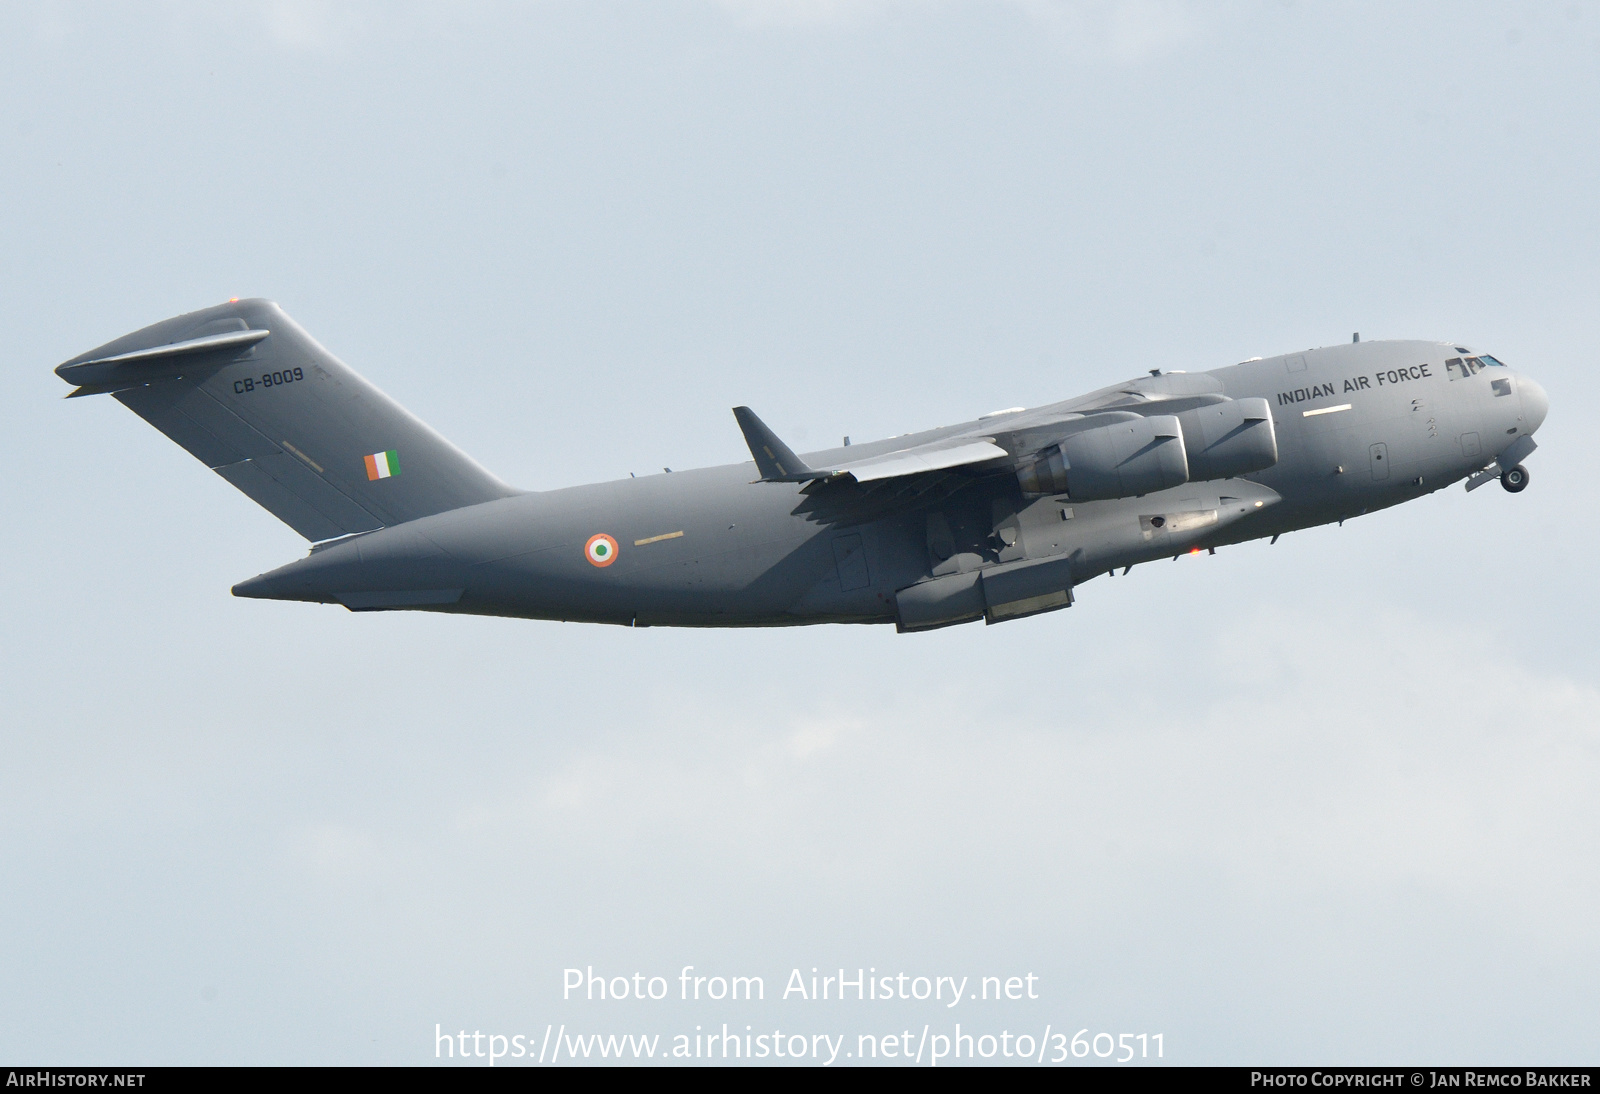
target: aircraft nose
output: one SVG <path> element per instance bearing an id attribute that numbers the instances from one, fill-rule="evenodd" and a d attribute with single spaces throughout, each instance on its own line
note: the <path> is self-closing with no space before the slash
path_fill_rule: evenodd
<path id="1" fill-rule="evenodd" d="M 1531 433 L 1537 430 L 1544 421 L 1549 408 L 1548 396 L 1542 386 L 1526 376 L 1521 376 L 1519 386 L 1521 402 L 1526 423 L 1525 433 Z"/>

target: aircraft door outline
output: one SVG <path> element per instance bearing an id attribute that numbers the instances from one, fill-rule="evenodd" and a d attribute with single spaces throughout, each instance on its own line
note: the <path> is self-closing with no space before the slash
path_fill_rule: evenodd
<path id="1" fill-rule="evenodd" d="M 835 538 L 832 544 L 841 590 L 847 592 L 868 587 L 871 583 L 862 535 L 850 534 Z"/>

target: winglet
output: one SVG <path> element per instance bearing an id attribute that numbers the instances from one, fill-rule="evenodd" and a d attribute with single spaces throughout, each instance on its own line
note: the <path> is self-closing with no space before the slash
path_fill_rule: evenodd
<path id="1" fill-rule="evenodd" d="M 811 470 L 749 407 L 739 406 L 732 409 L 761 475 L 761 481 L 774 482 L 799 482 L 828 477 L 829 472 Z"/>

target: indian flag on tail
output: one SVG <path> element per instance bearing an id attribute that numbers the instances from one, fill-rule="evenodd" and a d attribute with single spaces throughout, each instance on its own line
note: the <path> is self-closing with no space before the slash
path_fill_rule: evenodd
<path id="1" fill-rule="evenodd" d="M 392 450 L 364 456 L 368 480 L 374 481 L 398 475 L 400 471 L 397 451 Z"/>

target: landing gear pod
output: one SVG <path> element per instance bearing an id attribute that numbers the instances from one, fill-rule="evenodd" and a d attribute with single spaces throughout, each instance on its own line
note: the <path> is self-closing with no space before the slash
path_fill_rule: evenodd
<path id="1" fill-rule="evenodd" d="M 1006 564 L 968 573 L 947 575 L 907 587 L 896 594 L 897 628 L 900 632 L 927 630 L 983 619 L 991 624 L 1068 607 L 1073 603 L 1073 558 L 1064 556 Z"/>
<path id="2" fill-rule="evenodd" d="M 979 572 L 943 576 L 910 586 L 896 593 L 897 629 L 900 633 L 938 628 L 975 621 L 984 615 L 986 606 Z"/>

